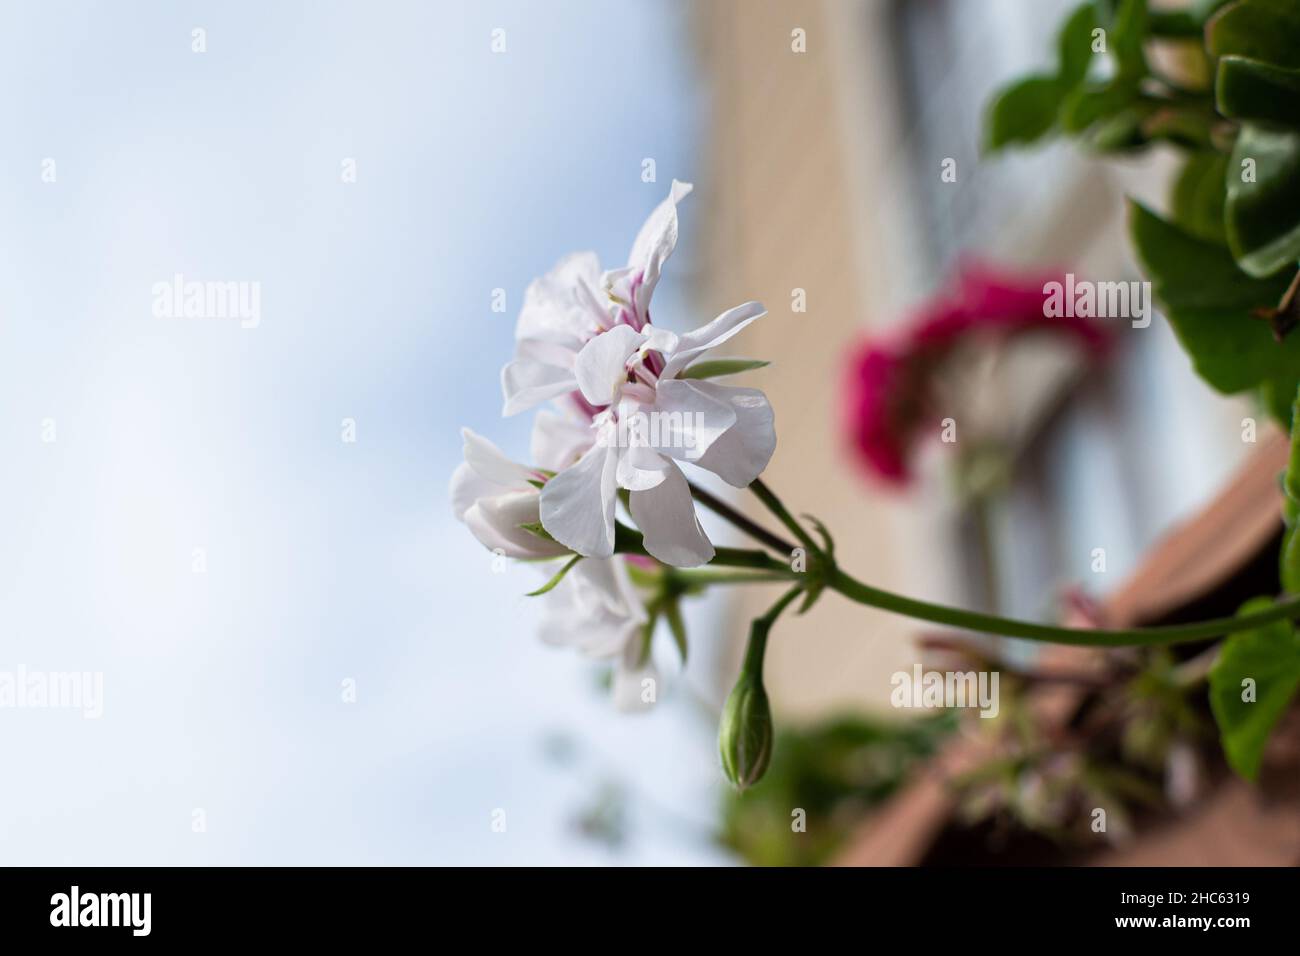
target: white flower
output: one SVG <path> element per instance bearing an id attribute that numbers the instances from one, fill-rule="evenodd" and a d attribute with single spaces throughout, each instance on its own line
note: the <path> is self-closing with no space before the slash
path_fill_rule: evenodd
<path id="1" fill-rule="evenodd" d="M 453 512 L 485 547 L 513 558 L 530 559 L 561 556 L 570 553 L 563 545 L 545 539 L 520 526 L 539 523 L 539 486 L 545 475 L 511 460 L 493 443 L 466 428 L 462 430 L 465 461 L 456 468 L 451 480 L 451 496 Z"/>
<path id="2" fill-rule="evenodd" d="M 613 698 L 616 706 L 623 710 L 636 710 L 646 707 L 642 692 L 644 679 L 658 680 L 644 641 L 648 615 L 631 581 L 623 558 L 618 556 L 606 559 L 584 558 L 573 567 L 555 589 L 546 595 L 547 602 L 541 629 L 542 640 L 553 645 L 574 646 L 589 657 L 614 660 Z"/>
<path id="3" fill-rule="evenodd" d="M 724 313 L 706 325 L 680 336 L 647 323 L 639 329 L 620 324 L 589 341 L 575 358 L 573 374 L 585 403 L 602 410 L 594 417 L 595 443 L 573 464 L 545 483 L 540 498 L 540 517 L 547 532 L 578 554 L 607 558 L 614 549 L 615 507 L 619 488 L 628 489 L 631 515 L 642 533 L 647 552 L 674 567 L 707 564 L 715 552 L 699 523 L 687 481 L 673 459 L 688 460 L 740 488 L 749 484 L 764 470 L 775 448 L 772 408 L 761 391 L 677 377 L 708 349 L 723 343 L 766 312 L 753 301 Z M 631 416 L 643 416 L 659 426 L 629 442 L 620 423 Z"/>
<path id="4" fill-rule="evenodd" d="M 649 216 L 635 240 L 626 267 L 602 273 L 597 256 L 590 252 L 573 254 L 561 260 L 551 272 L 529 285 L 517 324 L 515 358 L 502 369 L 503 414 L 509 416 L 553 398 L 569 394 L 580 400 L 574 366 L 579 352 L 594 336 L 622 324 L 639 331 L 649 322 L 649 302 L 664 264 L 676 245 L 678 226 L 676 204 L 690 192 L 693 186 L 673 180 L 669 196 Z"/>
<path id="5" fill-rule="evenodd" d="M 574 646 L 590 657 L 615 661 L 614 700 L 619 709 L 632 710 L 643 707 L 642 680 L 656 677 L 643 643 L 648 616 L 621 557 L 583 560 L 576 563 L 553 590 L 546 594 L 541 636 L 549 644 Z M 523 559 L 561 558 L 570 554 L 567 548 L 526 531 L 519 525 L 538 523 L 538 489 L 532 482 L 543 482 L 546 474 L 510 460 L 491 442 L 463 428 L 465 461 L 455 470 L 450 487 L 454 511 L 481 543 L 508 556 Z M 540 414 L 534 433 L 534 447 L 544 449 L 538 460 L 548 468 L 547 455 L 564 456 L 570 423 L 551 413 L 549 418 Z M 543 562 L 548 573 L 559 570 L 553 562 Z"/>

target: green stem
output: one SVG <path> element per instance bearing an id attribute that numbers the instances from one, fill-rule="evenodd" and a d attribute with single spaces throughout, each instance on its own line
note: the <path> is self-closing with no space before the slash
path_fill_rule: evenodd
<path id="1" fill-rule="evenodd" d="M 1166 644 L 1207 639 L 1249 630 L 1281 620 L 1300 618 L 1300 598 L 1277 603 L 1269 609 L 1252 614 L 1179 625 L 1123 629 L 1077 629 L 1035 623 L 963 610 L 910 598 L 872 587 L 856 580 L 837 568 L 830 573 L 829 587 L 854 601 L 913 618 L 974 631 L 1048 642 L 1089 646 L 1138 646 Z"/>
<path id="2" fill-rule="evenodd" d="M 753 620 L 741 674 L 751 676 L 761 684 L 764 656 L 769 633 L 776 620 L 789 604 L 797 598 L 803 590 L 803 585 L 797 585 L 788 591 L 763 615 Z"/>
<path id="3" fill-rule="evenodd" d="M 1231 618 L 1222 618 L 1188 624 L 1122 629 L 1070 628 L 1030 622 L 964 610 L 911 598 L 864 584 L 832 565 L 825 568 L 826 586 L 855 602 L 912 618 L 971 631 L 1046 642 L 1085 646 L 1149 646 L 1203 640 L 1246 631 L 1279 621 L 1300 619 L 1300 597 L 1279 602 L 1266 610 Z M 711 566 L 748 568 L 793 577 L 796 573 L 764 552 L 731 548 L 718 548 Z M 617 527 L 617 552 L 646 555 L 640 533 L 620 523 Z M 782 609 L 802 585 L 783 599 Z"/>
<path id="4" fill-rule="evenodd" d="M 720 499 L 694 484 L 689 484 L 693 498 L 750 536 L 788 558 L 794 548 L 784 540 L 756 523 Z"/>
<path id="5" fill-rule="evenodd" d="M 799 573 L 792 571 L 769 571 L 763 570 L 743 571 L 731 571 L 706 567 L 702 568 L 678 569 L 672 570 L 672 577 L 688 584 L 733 584 L 764 583 L 778 581 L 788 581 L 799 577 Z"/>
<path id="6" fill-rule="evenodd" d="M 727 547 L 717 547 L 710 566 L 725 567 L 750 568 L 761 571 L 780 572 L 787 574 L 794 574 L 786 564 L 773 558 L 767 552 Z M 653 557 L 645 550 L 642 533 L 620 522 L 616 524 L 615 549 L 616 553 L 631 554 L 647 557 Z"/>
<path id="7" fill-rule="evenodd" d="M 761 479 L 756 478 L 748 487 L 779 520 L 794 534 L 809 553 L 818 554 L 820 550 L 808 532 L 789 512 L 776 496 Z"/>

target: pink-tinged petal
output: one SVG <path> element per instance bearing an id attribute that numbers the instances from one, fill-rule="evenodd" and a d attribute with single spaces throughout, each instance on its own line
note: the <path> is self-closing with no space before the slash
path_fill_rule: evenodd
<path id="1" fill-rule="evenodd" d="M 509 459 L 494 443 L 466 428 L 462 428 L 464 461 L 482 478 L 499 486 L 498 491 L 527 489 L 532 473 L 528 468 Z"/>
<path id="2" fill-rule="evenodd" d="M 557 366 L 526 359 L 511 361 L 502 369 L 501 378 L 504 401 L 502 415 L 512 416 L 547 400 L 571 392 L 577 388 L 577 380 L 573 372 Z"/>
<path id="3" fill-rule="evenodd" d="M 535 523 L 539 520 L 539 495 L 535 489 L 479 499 L 465 514 L 465 523 L 477 539 L 491 550 L 499 550 L 509 557 L 527 559 L 565 555 L 568 551 L 563 546 L 538 536 L 520 526 Z"/>
<path id="4" fill-rule="evenodd" d="M 596 444 L 579 461 L 546 482 L 540 495 L 540 515 L 544 528 L 558 541 L 580 554 L 590 557 L 607 557 L 613 554 L 615 521 L 617 449 Z"/>
<path id="5" fill-rule="evenodd" d="M 673 378 L 705 351 L 723 343 L 754 321 L 767 313 L 765 309 L 759 302 L 749 302 L 725 312 L 703 326 L 680 336 L 676 349 L 669 358 L 662 377 Z"/>
<path id="6" fill-rule="evenodd" d="M 662 454 L 681 460 L 696 461 L 736 423 L 736 414 L 729 403 L 716 399 L 694 381 L 666 379 L 658 382 L 655 404 L 646 410 L 657 424 L 657 441 L 653 446 Z"/>
<path id="7" fill-rule="evenodd" d="M 619 325 L 597 336 L 586 344 L 578 355 L 574 369 L 579 389 L 587 401 L 596 407 L 606 406 L 614 402 L 622 385 L 627 381 L 626 361 L 642 343 L 644 336 L 629 326 Z"/>
<path id="8" fill-rule="evenodd" d="M 589 419 L 585 417 L 579 418 L 576 410 L 572 415 L 561 414 L 549 409 L 543 409 L 535 416 L 530 445 L 530 458 L 538 467 L 558 472 L 574 464 L 594 443 L 596 434 Z"/>
<path id="9" fill-rule="evenodd" d="M 717 401 L 728 405 L 735 413 L 735 424 L 711 445 L 695 464 L 714 473 L 735 487 L 746 487 L 763 472 L 775 451 L 776 439 L 773 410 L 764 393 L 757 389 L 728 386 L 704 381 L 693 383 L 695 388 Z"/>
<path id="10" fill-rule="evenodd" d="M 714 549 L 699 523 L 687 481 L 676 465 L 670 465 L 663 482 L 653 489 L 632 492 L 629 499 L 631 515 L 642 533 L 645 547 L 648 553 L 664 563 L 678 567 L 692 567 L 708 563 L 714 556 Z"/>
<path id="11" fill-rule="evenodd" d="M 693 185 L 672 180 L 669 196 L 653 210 L 635 239 L 628 260 L 628 268 L 634 276 L 640 274 L 639 282 L 633 281 L 631 290 L 637 315 L 642 325 L 647 319 L 649 303 L 662 271 L 662 267 L 673 251 L 678 237 L 677 204 L 691 192 Z"/>
<path id="12" fill-rule="evenodd" d="M 589 337 L 608 323 L 608 310 L 602 308 L 590 292 L 600 288 L 601 272 L 595 253 L 586 252 L 565 256 L 552 270 L 529 285 L 516 327 L 516 337 L 518 341 L 534 340 L 551 343 L 576 353 Z"/>

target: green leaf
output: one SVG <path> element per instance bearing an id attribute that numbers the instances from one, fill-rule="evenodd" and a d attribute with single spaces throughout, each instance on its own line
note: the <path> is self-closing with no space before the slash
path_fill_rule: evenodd
<path id="1" fill-rule="evenodd" d="M 1146 140 L 1165 140 L 1190 149 L 1205 149 L 1213 146 L 1216 119 L 1205 111 L 1193 109 L 1160 108 L 1153 111 L 1143 120 L 1141 130 Z M 1220 175 L 1220 190 L 1224 178 Z"/>
<path id="2" fill-rule="evenodd" d="M 1295 409 L 1300 408 L 1300 394 L 1296 395 L 1293 406 L 1290 452 L 1287 468 L 1283 475 L 1282 485 L 1284 496 L 1283 516 L 1287 529 L 1283 542 L 1280 559 L 1280 574 L 1284 590 L 1291 594 L 1300 594 L 1300 537 L 1297 533 L 1297 517 L 1300 513 L 1300 415 L 1294 414 Z"/>
<path id="3" fill-rule="evenodd" d="M 1114 115 L 1100 121 L 1093 130 L 1090 139 L 1090 145 L 1093 149 L 1104 152 L 1110 152 L 1135 149 L 1146 144 L 1148 140 L 1143 131 L 1143 126 L 1150 110 L 1140 105 L 1133 105 Z"/>
<path id="4" fill-rule="evenodd" d="M 829 557 L 833 558 L 834 555 L 835 545 L 833 538 L 824 523 L 814 516 L 807 513 L 800 515 L 807 521 L 812 524 L 822 539 L 824 552 Z"/>
<path id="5" fill-rule="evenodd" d="M 539 588 L 531 592 L 527 592 L 526 596 L 532 597 L 542 595 L 554 589 L 573 567 L 584 557 L 576 554 L 569 559 L 551 579 Z"/>
<path id="6" fill-rule="evenodd" d="M 812 583 L 805 589 L 803 599 L 796 612 L 797 615 L 801 615 L 807 612 L 819 599 L 825 590 L 825 583 L 819 580 Z"/>
<path id="7" fill-rule="evenodd" d="M 990 153 L 1012 144 L 1029 144 L 1040 140 L 1050 132 L 1055 124 L 1065 90 L 1055 76 L 1036 75 L 1024 78 L 1001 90 L 990 105 L 985 122 L 985 147 Z"/>
<path id="8" fill-rule="evenodd" d="M 1152 35 L 1169 38 L 1200 38 L 1202 26 L 1192 14 L 1186 11 L 1177 10 L 1173 11 L 1162 11 L 1154 10 L 1150 11 L 1149 28 Z"/>
<path id="9" fill-rule="evenodd" d="M 1108 46 L 1117 60 L 1119 75 L 1125 77 L 1142 77 L 1148 72 L 1143 48 L 1149 26 L 1147 0 L 1122 0 L 1113 20 L 1109 33 Z"/>
<path id="10" fill-rule="evenodd" d="M 1060 124 L 1066 133 L 1078 134 L 1100 120 L 1116 115 L 1137 101 L 1138 85 L 1126 79 L 1118 79 L 1103 85 L 1080 86 L 1065 97 L 1060 110 Z"/>
<path id="11" fill-rule="evenodd" d="M 1085 79 L 1094 55 L 1092 48 L 1092 31 L 1097 25 L 1095 9 L 1091 2 L 1086 2 L 1077 8 L 1066 21 L 1057 38 L 1058 62 L 1058 80 L 1063 89 L 1072 89 Z"/>
<path id="12" fill-rule="evenodd" d="M 1300 6 L 1292 0 L 1242 0 L 1219 11 L 1209 22 L 1206 29 L 1207 47 L 1212 56 L 1221 57 L 1232 55 L 1245 57 L 1284 67 L 1300 68 Z"/>
<path id="13" fill-rule="evenodd" d="M 673 598 L 665 602 L 663 610 L 664 615 L 677 648 L 683 665 L 687 663 L 688 649 L 687 636 L 684 621 L 681 612 L 679 600 Z"/>
<path id="14" fill-rule="evenodd" d="M 545 529 L 540 522 L 521 523 L 518 527 L 544 540 L 553 542 L 556 540 Z"/>
<path id="15" fill-rule="evenodd" d="M 640 641 L 641 645 L 635 663 L 638 668 L 645 667 L 650 660 L 654 633 L 661 614 L 661 608 L 659 604 L 653 603 L 646 607 L 648 617 L 641 629 Z"/>
<path id="16" fill-rule="evenodd" d="M 741 359 L 719 359 L 695 362 L 679 374 L 678 378 L 697 379 L 707 379 L 737 374 L 769 366 L 770 362 L 763 360 Z"/>
<path id="17" fill-rule="evenodd" d="M 1217 109 L 1224 116 L 1236 119 L 1268 121 L 1290 126 L 1300 126 L 1300 70 L 1288 69 L 1236 56 L 1226 56 L 1219 61 L 1215 88 Z"/>
<path id="18" fill-rule="evenodd" d="M 1130 203 L 1130 232 L 1136 250 L 1152 283 L 1155 295 L 1164 303 L 1166 315 L 1200 376 L 1220 392 L 1235 393 L 1273 379 L 1282 378 L 1300 367 L 1300 336 L 1291 336 L 1282 344 L 1276 343 L 1266 322 L 1252 315 L 1253 309 L 1274 305 L 1286 289 L 1289 277 L 1257 281 L 1239 270 L 1225 246 L 1195 237 L 1174 224 L 1167 222 L 1137 203 Z"/>
<path id="19" fill-rule="evenodd" d="M 1225 178 L 1228 159 L 1224 154 L 1212 151 L 1200 151 L 1189 156 L 1173 188 L 1171 207 L 1174 221 L 1188 232 L 1200 238 L 1222 243 L 1225 235 L 1224 217 L 1225 189 Z"/>
<path id="20" fill-rule="evenodd" d="M 1284 621 L 1229 636 L 1225 641 L 1210 674 L 1210 702 L 1228 762 L 1238 774 L 1252 781 L 1257 777 L 1265 745 L 1272 728 L 1287 708 L 1300 682 L 1300 639 L 1291 625 Z M 1271 598 L 1261 597 L 1248 602 L 1240 609 L 1239 614 L 1249 614 L 1272 606 Z M 1253 686 L 1254 700 L 1243 700 L 1249 686 Z"/>
<path id="21" fill-rule="evenodd" d="M 1288 432 L 1293 428 L 1293 398 L 1300 387 L 1300 369 L 1266 381 L 1260 385 L 1260 398 L 1266 410 Z"/>
<path id="22" fill-rule="evenodd" d="M 1270 129 L 1251 123 L 1243 125 L 1232 154 L 1228 173 L 1225 212 L 1228 244 L 1242 270 L 1257 278 L 1269 276 L 1300 259 L 1300 131 Z M 1253 160 L 1254 182 L 1246 182 L 1249 162 Z"/>

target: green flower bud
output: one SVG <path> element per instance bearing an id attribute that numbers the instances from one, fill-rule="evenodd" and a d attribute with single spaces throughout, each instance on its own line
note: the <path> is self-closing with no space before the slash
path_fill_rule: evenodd
<path id="1" fill-rule="evenodd" d="M 731 783 L 742 791 L 760 780 L 767 770 L 773 749 L 773 727 L 769 702 L 760 678 L 749 673 L 743 673 L 724 704 L 719 731 L 719 745 L 723 769 Z"/>

